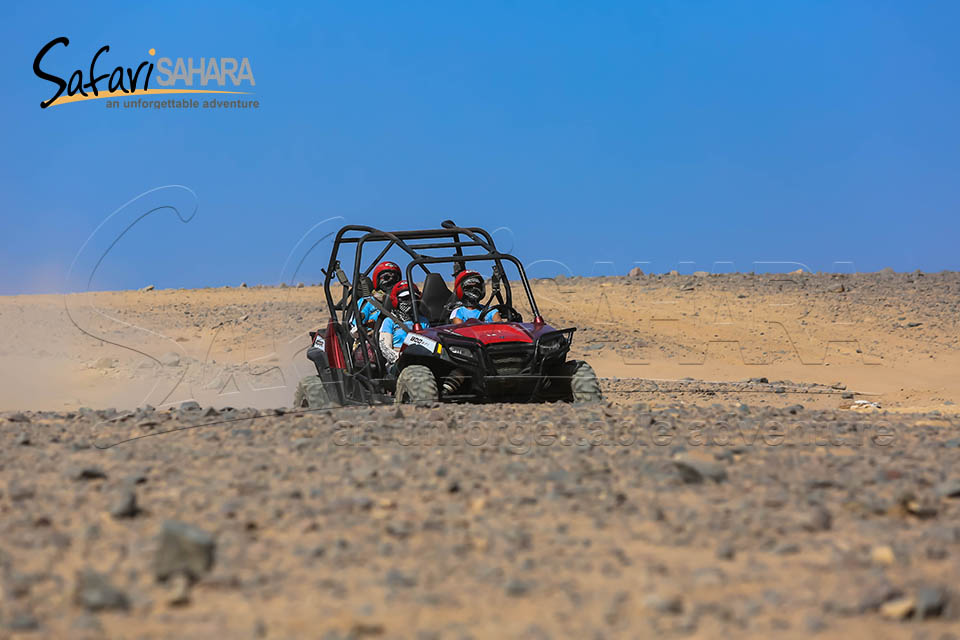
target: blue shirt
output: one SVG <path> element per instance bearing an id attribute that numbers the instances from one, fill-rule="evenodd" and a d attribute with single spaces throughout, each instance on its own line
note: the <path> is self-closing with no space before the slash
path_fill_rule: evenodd
<path id="1" fill-rule="evenodd" d="M 369 297 L 366 297 L 361 299 L 358 310 L 362 324 L 365 326 L 375 325 L 381 313 L 372 303 Z M 356 319 L 355 318 L 351 319 L 351 326 L 356 327 Z"/>
<path id="2" fill-rule="evenodd" d="M 405 321 L 402 325 L 398 325 L 391 317 L 387 316 L 381 325 L 380 332 L 392 334 L 392 343 L 393 347 L 398 349 L 402 344 L 408 333 L 413 328 L 413 324 L 412 320 Z M 429 326 L 426 319 L 421 318 L 421 326 L 425 328 Z"/>
<path id="3" fill-rule="evenodd" d="M 483 318 L 481 319 L 480 316 L 481 309 L 471 309 L 461 305 L 453 310 L 450 315 L 450 320 L 457 318 L 463 321 L 470 319 L 477 319 L 486 320 L 495 313 L 498 313 L 498 310 L 494 308 L 488 309 Z"/>

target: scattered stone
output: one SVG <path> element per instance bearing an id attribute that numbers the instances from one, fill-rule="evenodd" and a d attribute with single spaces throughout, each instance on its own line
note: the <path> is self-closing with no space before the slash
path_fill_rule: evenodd
<path id="1" fill-rule="evenodd" d="M 105 575 L 89 569 L 86 569 L 77 573 L 74 597 L 74 603 L 90 611 L 119 610 L 129 610 L 129 601 L 125 593 L 111 584 Z"/>
<path id="2" fill-rule="evenodd" d="M 922 586 L 916 591 L 915 602 L 915 612 L 918 619 L 922 620 L 940 616 L 946 606 L 948 599 L 947 590 L 939 586 Z"/>
<path id="3" fill-rule="evenodd" d="M 871 549 L 871 561 L 875 564 L 881 566 L 890 566 L 894 564 L 896 559 L 894 552 L 891 547 L 884 545 L 880 546 L 876 546 Z"/>
<path id="4" fill-rule="evenodd" d="M 13 481 L 8 484 L 7 491 L 9 497 L 12 502 L 19 502 L 34 498 L 35 496 L 35 488 L 31 485 L 26 485 Z"/>
<path id="5" fill-rule="evenodd" d="M 960 479 L 956 478 L 945 481 L 938 485 L 935 490 L 935 494 L 939 497 L 946 498 L 960 498 Z"/>
<path id="6" fill-rule="evenodd" d="M 695 459 L 691 458 L 679 458 L 673 460 L 673 465 L 680 473 L 683 482 L 690 484 L 695 484 L 702 483 L 706 478 L 717 483 L 727 480 L 727 474 L 725 468 L 720 464 L 715 462 Z"/>
<path id="7" fill-rule="evenodd" d="M 175 352 L 167 352 L 159 357 L 159 362 L 164 366 L 171 367 L 175 367 L 179 365 L 181 360 L 180 355 Z"/>
<path id="8" fill-rule="evenodd" d="M 805 515 L 801 523 L 802 528 L 811 532 L 818 532 L 830 530 L 832 526 L 832 515 L 824 506 L 818 505 Z"/>
<path id="9" fill-rule="evenodd" d="M 125 487 L 118 490 L 110 507 L 109 512 L 111 516 L 117 519 L 130 518 L 137 516 L 140 512 L 137 502 L 136 495 L 133 488 Z"/>
<path id="10" fill-rule="evenodd" d="M 683 612 L 683 600 L 680 595 L 674 594 L 663 596 L 654 593 L 649 595 L 644 598 L 643 603 L 646 608 L 659 613 L 675 614 L 679 614 Z"/>
<path id="11" fill-rule="evenodd" d="M 172 606 L 184 606 L 190 603 L 191 591 L 192 584 L 190 579 L 184 572 L 177 572 L 172 576 L 168 582 L 168 604 Z"/>
<path id="12" fill-rule="evenodd" d="M 156 553 L 154 565 L 155 574 L 158 580 L 165 581 L 177 572 L 182 572 L 195 582 L 211 570 L 215 557 L 215 540 L 210 534 L 194 526 L 177 521 L 168 520 L 162 525 L 159 547 Z"/>
<path id="13" fill-rule="evenodd" d="M 526 595 L 532 588 L 532 584 L 526 581 L 515 579 L 511 579 L 506 585 L 505 590 L 507 595 L 513 597 L 521 597 Z"/>
<path id="14" fill-rule="evenodd" d="M 414 526 L 409 520 L 391 520 L 386 526 L 387 533 L 394 537 L 402 539 L 410 536 L 413 532 Z"/>
<path id="15" fill-rule="evenodd" d="M 36 617 L 31 612 L 25 611 L 15 611 L 12 615 L 6 625 L 9 630 L 19 632 L 29 632 L 39 630 L 40 624 Z"/>
<path id="16" fill-rule="evenodd" d="M 97 369 L 110 369 L 115 368 L 116 362 L 113 358 L 107 357 L 102 357 L 95 361 L 93 367 Z"/>
<path id="17" fill-rule="evenodd" d="M 807 632 L 813 634 L 819 633 L 827 628 L 827 625 L 823 618 L 818 616 L 811 615 L 804 618 L 804 626 Z"/>
<path id="18" fill-rule="evenodd" d="M 733 559 L 735 555 L 735 550 L 733 546 L 730 542 L 722 542 L 717 548 L 715 554 L 718 559 L 729 560 Z"/>
<path id="19" fill-rule="evenodd" d="M 91 465 L 87 466 L 81 466 L 73 468 L 70 473 L 70 477 L 75 480 L 83 480 L 104 479 L 108 478 L 106 472 L 100 467 L 96 465 Z"/>
<path id="20" fill-rule="evenodd" d="M 915 611 L 915 600 L 911 597 L 903 597 L 883 603 L 880 607 L 880 612 L 882 616 L 889 619 L 900 620 L 908 617 Z"/>
<path id="21" fill-rule="evenodd" d="M 385 581 L 388 587 L 395 588 L 410 588 L 416 586 L 417 582 L 416 577 L 395 568 L 388 570 Z"/>

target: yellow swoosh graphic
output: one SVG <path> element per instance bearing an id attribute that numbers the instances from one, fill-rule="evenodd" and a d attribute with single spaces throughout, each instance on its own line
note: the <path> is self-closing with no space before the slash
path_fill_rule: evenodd
<path id="1" fill-rule="evenodd" d="M 102 92 L 97 96 L 90 94 L 86 96 L 79 93 L 72 96 L 61 97 L 49 106 L 56 106 L 67 103 L 81 101 L 109 98 L 130 98 L 153 95 L 164 94 L 177 94 L 194 93 L 217 94 L 239 94 L 248 95 L 253 92 L 237 91 L 207 90 L 190 89 L 148 89 L 130 93 L 116 92 Z"/>

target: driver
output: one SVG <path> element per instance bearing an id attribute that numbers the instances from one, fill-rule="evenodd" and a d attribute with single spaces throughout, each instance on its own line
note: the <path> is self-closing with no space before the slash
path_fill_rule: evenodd
<path id="1" fill-rule="evenodd" d="M 453 324 L 459 324 L 471 319 L 478 319 L 484 322 L 500 322 L 501 318 L 496 308 L 491 308 L 481 315 L 483 308 L 483 299 L 485 295 L 485 285 L 483 277 L 476 271 L 465 270 L 458 273 L 454 283 L 454 292 L 461 305 L 453 309 L 450 315 L 450 319 Z"/>
<path id="2" fill-rule="evenodd" d="M 416 285 L 409 286 L 406 281 L 401 281 L 395 285 L 390 293 L 390 297 L 393 313 L 403 324 L 398 323 L 389 314 L 383 321 L 380 328 L 379 341 L 384 357 L 389 364 L 393 364 L 399 356 L 399 351 L 408 333 L 413 327 L 413 304 L 419 300 L 421 294 Z M 423 328 L 429 326 L 426 319 L 421 316 L 420 323 Z M 413 293 L 411 297 L 411 288 Z"/>

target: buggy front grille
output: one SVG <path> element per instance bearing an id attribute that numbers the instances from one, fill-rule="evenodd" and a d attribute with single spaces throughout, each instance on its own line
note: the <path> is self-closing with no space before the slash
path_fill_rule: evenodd
<path id="1" fill-rule="evenodd" d="M 533 357 L 533 348 L 529 345 L 506 344 L 487 346 L 487 354 L 493 370 L 492 374 L 501 376 L 508 375 L 517 375 L 528 371 Z"/>

